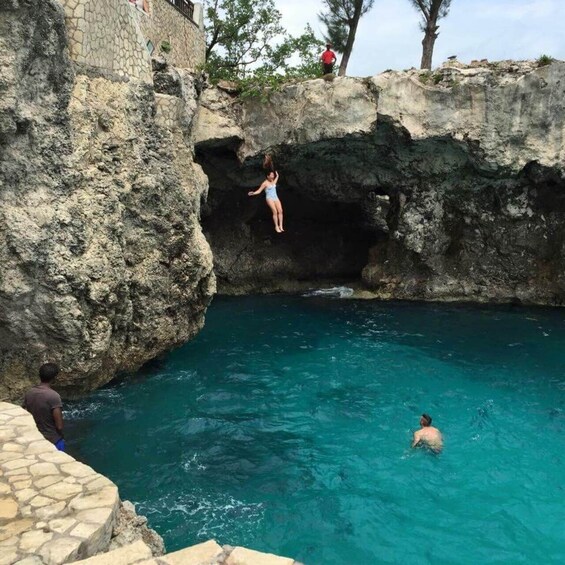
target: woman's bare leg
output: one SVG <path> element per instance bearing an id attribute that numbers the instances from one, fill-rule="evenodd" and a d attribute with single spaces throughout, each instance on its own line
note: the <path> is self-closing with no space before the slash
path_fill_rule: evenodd
<path id="1" fill-rule="evenodd" d="M 278 224 L 278 216 L 277 209 L 274 201 L 266 198 L 266 202 L 270 209 L 271 209 L 272 213 L 273 222 L 275 227 L 275 230 L 278 234 L 281 231 Z"/>
<path id="2" fill-rule="evenodd" d="M 276 209 L 278 217 L 278 226 L 281 232 L 285 231 L 284 230 L 283 225 L 283 211 L 281 202 L 277 199 L 275 202 Z"/>

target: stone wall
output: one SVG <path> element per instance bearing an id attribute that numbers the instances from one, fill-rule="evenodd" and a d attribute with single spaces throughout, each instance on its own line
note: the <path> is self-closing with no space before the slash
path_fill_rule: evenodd
<path id="1" fill-rule="evenodd" d="M 139 10 L 127 0 L 99 0 L 92 2 L 85 0 L 57 0 L 64 6 L 69 40 L 69 50 L 72 61 L 89 68 L 101 69 L 122 78 L 151 82 L 150 54 L 148 47 L 150 42 L 158 54 L 162 42 L 169 42 L 171 50 L 167 57 L 170 63 L 176 67 L 194 70 L 205 62 L 205 40 L 202 4 L 194 4 L 194 20 L 190 20 L 165 0 L 149 0 L 147 4 L 149 8 L 148 13 Z"/>
<path id="2" fill-rule="evenodd" d="M 140 19 L 141 28 L 146 40 L 150 40 L 157 51 L 164 40 L 170 44 L 171 50 L 167 57 L 170 63 L 176 67 L 195 70 L 205 62 L 205 38 L 202 18 L 203 14 L 201 4 L 195 4 L 194 11 L 194 21 L 189 20 L 165 0 L 150 0 L 150 15 L 143 14 Z"/>
<path id="3" fill-rule="evenodd" d="M 109 71 L 123 78 L 130 78 L 147 82 L 151 82 L 151 72 L 150 57 L 146 47 L 146 42 L 140 30 L 139 21 L 144 16 L 125 0 L 97 0 L 93 2 L 82 0 L 59 0 L 65 9 L 67 27 L 68 31 L 70 56 L 77 64 Z"/>
<path id="4" fill-rule="evenodd" d="M 70 455 L 58 451 L 39 433 L 31 415 L 20 407 L 6 403 L 0 403 L 0 561 L 4 564 L 21 563 L 46 564 L 50 565 L 72 561 L 95 554 L 106 549 L 110 541 L 119 506 L 118 489 L 110 480 L 98 474 L 91 468 L 74 460 Z"/>

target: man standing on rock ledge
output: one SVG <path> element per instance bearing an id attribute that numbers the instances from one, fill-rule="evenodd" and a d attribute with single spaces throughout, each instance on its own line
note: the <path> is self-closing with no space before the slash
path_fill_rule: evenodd
<path id="1" fill-rule="evenodd" d="M 329 42 L 326 46 L 326 51 L 323 52 L 320 58 L 322 62 L 324 75 L 331 74 L 333 73 L 333 65 L 337 59 L 335 53 L 331 49 L 332 46 Z"/>
<path id="2" fill-rule="evenodd" d="M 31 413 L 39 430 L 47 440 L 51 441 L 59 451 L 64 451 L 65 447 L 65 442 L 63 436 L 63 427 L 62 404 L 61 398 L 59 394 L 51 388 L 51 384 L 59 373 L 59 367 L 53 363 L 45 363 L 40 367 L 39 374 L 41 382 L 26 392 L 24 399 L 23 408 Z"/>

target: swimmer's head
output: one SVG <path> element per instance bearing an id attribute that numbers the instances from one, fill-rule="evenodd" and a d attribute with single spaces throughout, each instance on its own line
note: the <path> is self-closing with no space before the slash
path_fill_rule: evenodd
<path id="1" fill-rule="evenodd" d="M 432 417 L 425 413 L 423 414 L 422 415 L 420 421 L 420 425 L 425 427 L 430 426 L 432 422 Z"/>

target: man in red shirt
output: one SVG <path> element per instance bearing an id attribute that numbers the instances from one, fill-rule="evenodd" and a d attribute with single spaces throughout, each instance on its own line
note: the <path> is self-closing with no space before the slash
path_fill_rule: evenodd
<path id="1" fill-rule="evenodd" d="M 337 58 L 335 54 L 331 49 L 332 45 L 328 43 L 326 46 L 326 51 L 322 52 L 321 59 L 323 66 L 324 74 L 329 74 L 333 73 L 333 66 Z"/>

